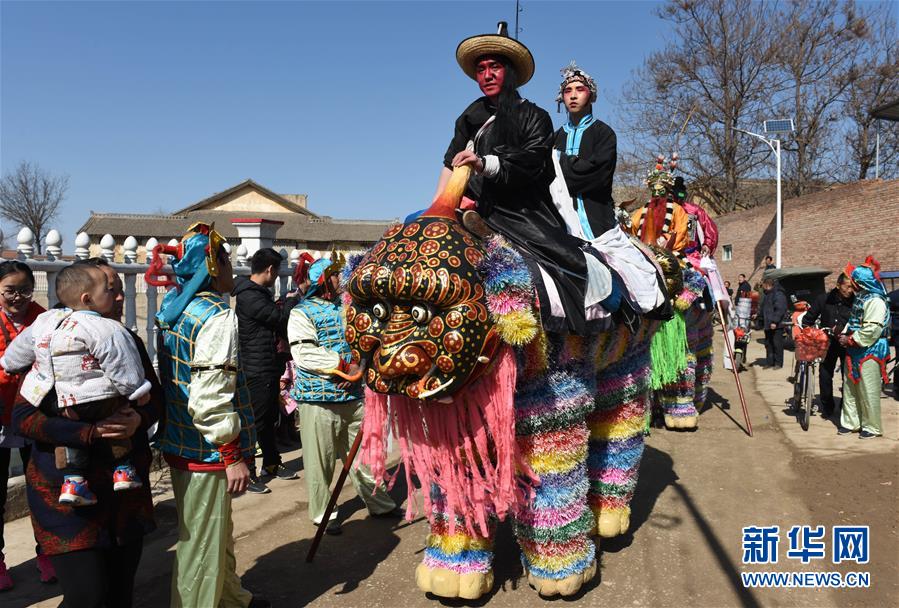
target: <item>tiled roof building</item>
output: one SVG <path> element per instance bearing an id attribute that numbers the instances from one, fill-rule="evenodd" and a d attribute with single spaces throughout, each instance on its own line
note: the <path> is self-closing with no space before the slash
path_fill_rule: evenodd
<path id="1" fill-rule="evenodd" d="M 232 243 L 238 243 L 238 233 L 231 220 L 242 218 L 259 218 L 283 223 L 275 236 L 275 248 L 326 251 L 333 249 L 348 251 L 365 249 L 375 244 L 388 227 L 399 220 L 366 220 L 336 219 L 315 214 L 307 208 L 307 196 L 302 194 L 277 194 L 252 180 L 248 179 L 230 188 L 170 214 L 125 214 L 93 212 L 79 231 L 87 233 L 91 238 L 91 254 L 96 256 L 100 239 L 106 234 L 111 234 L 120 245 L 127 236 L 134 236 L 141 246 L 140 255 L 144 255 L 142 245 L 153 236 L 162 244 L 173 238 L 179 239 L 194 222 L 215 222 L 216 229 Z"/>

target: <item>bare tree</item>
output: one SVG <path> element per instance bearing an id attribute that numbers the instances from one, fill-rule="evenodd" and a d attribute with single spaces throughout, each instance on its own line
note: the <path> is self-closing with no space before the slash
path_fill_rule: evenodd
<path id="1" fill-rule="evenodd" d="M 868 21 L 856 11 L 854 3 L 836 0 L 792 0 L 776 20 L 783 24 L 776 49 L 775 60 L 779 75 L 772 101 L 774 117 L 793 117 L 796 130 L 783 141 L 786 195 L 801 196 L 809 192 L 816 184 L 833 179 L 830 170 L 837 145 L 835 141 L 838 126 L 843 118 L 842 108 L 845 94 L 859 74 L 853 67 L 868 33 Z"/>
<path id="2" fill-rule="evenodd" d="M 42 249 L 42 240 L 47 226 L 57 215 L 68 188 L 69 176 L 53 176 L 36 165 L 23 160 L 14 171 L 5 175 L 0 182 L 0 216 L 19 225 L 29 228 L 34 233 L 38 254 Z"/>
<path id="3" fill-rule="evenodd" d="M 707 194 L 706 203 L 716 212 L 723 213 L 747 206 L 740 193 L 740 178 L 754 176 L 767 157 L 767 147 L 763 150 L 732 129 L 753 127 L 769 106 L 777 38 L 771 15 L 774 10 L 773 2 L 765 0 L 672 0 L 658 11 L 659 16 L 671 24 L 670 39 L 663 51 L 652 53 L 624 90 L 622 123 L 637 145 L 635 155 L 645 157 L 647 169 L 657 152 L 668 153 L 673 148 L 680 148 L 682 172 Z M 689 122 L 678 140 L 685 116 L 692 112 Z"/>
<path id="4" fill-rule="evenodd" d="M 839 177 L 848 180 L 869 178 L 875 163 L 877 134 L 880 133 L 880 155 L 881 175 L 894 175 L 899 168 L 899 123 L 882 121 L 871 116 L 871 110 L 899 99 L 899 40 L 893 7 L 884 4 L 867 17 L 872 29 L 858 62 L 853 68 L 857 73 L 847 91 L 844 114 L 849 118 L 843 136 L 844 147 L 840 165 L 844 170 Z"/>

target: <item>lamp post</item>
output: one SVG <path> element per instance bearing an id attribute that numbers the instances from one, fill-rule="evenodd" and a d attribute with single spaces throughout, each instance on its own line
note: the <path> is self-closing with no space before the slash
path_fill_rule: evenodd
<path id="1" fill-rule="evenodd" d="M 782 264 L 782 200 L 781 177 L 781 142 L 779 138 L 769 138 L 759 134 L 733 127 L 733 130 L 755 137 L 768 145 L 774 153 L 776 161 L 776 247 L 775 264 L 777 268 L 781 268 Z M 792 119 L 765 120 L 763 124 L 765 133 L 778 135 L 792 132 L 794 128 Z"/>

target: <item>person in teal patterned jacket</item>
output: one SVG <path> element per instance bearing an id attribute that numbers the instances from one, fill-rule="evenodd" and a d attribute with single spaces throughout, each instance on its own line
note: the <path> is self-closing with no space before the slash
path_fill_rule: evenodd
<path id="1" fill-rule="evenodd" d="M 845 435 L 858 431 L 860 438 L 867 439 L 882 436 L 883 432 L 880 403 L 882 385 L 888 381 L 886 366 L 889 359 L 889 340 L 891 320 L 887 295 L 879 276 L 879 263 L 870 256 L 858 267 L 847 266 L 845 273 L 850 279 L 856 294 L 851 313 L 844 332 L 839 338 L 839 343 L 846 348 L 846 356 L 843 366 L 844 373 L 842 409 L 838 434 Z"/>
<path id="2" fill-rule="evenodd" d="M 364 411 L 360 369 L 351 361 L 350 348 L 345 337 L 345 322 L 339 299 L 340 286 L 339 277 L 342 262 L 322 258 L 310 265 L 308 276 L 310 284 L 304 298 L 291 312 L 288 323 L 288 337 L 295 370 L 294 383 L 289 395 L 298 403 L 305 478 L 309 497 L 309 516 L 316 525 L 321 523 L 330 496 L 329 485 L 332 480 L 337 457 L 345 455 L 360 429 Z M 358 494 L 373 516 L 401 516 L 396 504 L 381 486 L 375 493 L 374 480 L 368 472 L 354 467 L 349 475 Z M 331 514 L 326 530 L 329 534 L 339 534 L 341 530 L 336 511 Z"/>
<path id="3" fill-rule="evenodd" d="M 174 607 L 213 606 L 263 606 L 269 604 L 243 588 L 237 575 L 230 500 L 246 491 L 255 442 L 254 420 L 245 379 L 240 366 L 236 316 L 221 294 L 230 292 L 233 286 L 232 268 L 222 238 L 210 225 L 199 223 L 194 225 L 178 246 L 159 245 L 154 252 L 154 263 L 147 273 L 148 284 L 177 287 L 167 291 L 155 320 L 160 332 L 158 358 L 166 408 L 166 422 L 160 446 L 170 467 L 179 520 L 179 540 L 176 550 L 170 605 Z M 175 257 L 171 261 L 174 277 L 160 279 L 163 253 Z"/>

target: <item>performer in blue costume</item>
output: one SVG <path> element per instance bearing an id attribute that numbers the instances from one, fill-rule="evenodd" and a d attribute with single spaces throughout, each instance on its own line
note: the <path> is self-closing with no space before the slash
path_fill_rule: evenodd
<path id="1" fill-rule="evenodd" d="M 890 313 L 888 300 L 883 283 L 879 279 L 879 263 L 869 256 L 863 265 L 857 267 L 847 266 L 845 274 L 851 278 L 856 295 L 845 331 L 839 338 L 847 353 L 844 365 L 843 399 L 839 435 L 860 431 L 859 437 L 865 439 L 882 435 L 880 400 L 882 383 L 888 382 L 886 364 L 890 357 L 889 352 Z"/>
<path id="2" fill-rule="evenodd" d="M 160 447 L 170 468 L 179 522 L 179 535 L 172 580 L 170 606 L 260 606 L 269 604 L 243 588 L 236 572 L 231 499 L 246 491 L 255 445 L 254 416 L 239 359 L 237 319 L 222 295 L 233 288 L 232 270 L 224 239 L 209 224 L 195 223 L 177 246 L 158 245 L 145 278 L 150 285 L 174 287 L 166 293 L 155 321 L 160 333 L 158 356 L 160 380 L 164 391 L 166 419 Z M 163 275 L 164 253 L 169 256 L 174 276 Z"/>

